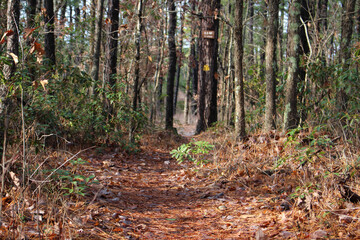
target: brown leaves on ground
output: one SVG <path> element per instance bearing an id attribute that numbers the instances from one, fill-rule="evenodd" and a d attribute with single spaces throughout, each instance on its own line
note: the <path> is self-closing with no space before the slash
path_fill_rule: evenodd
<path id="1" fill-rule="evenodd" d="M 32 239 L 229 239 L 319 239 L 332 238 L 351 239 L 360 235 L 358 222 L 359 211 L 357 206 L 343 201 L 334 188 L 337 177 L 329 176 L 329 182 L 324 182 L 320 175 L 324 169 L 336 169 L 335 162 L 324 165 L 324 161 L 328 161 L 327 157 L 337 152 L 333 148 L 322 146 L 330 155 L 311 155 L 320 149 L 315 149 L 308 157 L 306 165 L 291 158 L 299 158 L 300 150 L 288 145 L 286 137 L 275 133 L 254 135 L 241 142 L 234 141 L 226 129 L 216 129 L 197 136 L 194 140 L 204 140 L 216 145 L 216 149 L 212 153 L 213 162 L 200 169 L 196 168 L 192 163 L 177 164 L 169 155 L 169 151 L 191 140 L 170 132 L 162 131 L 142 137 L 140 151 L 136 154 L 128 154 L 116 148 L 88 151 L 80 156 L 89 163 L 77 167 L 77 173 L 84 175 L 94 174 L 99 184 L 90 186 L 85 197 L 61 196 L 50 204 L 43 194 L 37 195 L 37 199 L 28 199 L 25 204 L 23 227 L 25 236 Z M 15 198 L 8 197 L 2 201 L 8 221 L 0 228 L 2 236 L 14 236 L 19 226 L 10 221 L 16 205 Z M 277 168 L 272 168 L 281 158 L 286 162 Z M 299 140 L 304 140 L 304 146 L 308 144 L 302 135 Z M 325 187 L 329 187 L 328 192 L 324 191 Z"/>

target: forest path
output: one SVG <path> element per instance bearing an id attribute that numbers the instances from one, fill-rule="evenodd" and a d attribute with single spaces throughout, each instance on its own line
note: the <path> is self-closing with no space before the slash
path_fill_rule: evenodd
<path id="1" fill-rule="evenodd" d="M 293 226 L 286 226 L 279 217 L 279 211 L 274 210 L 278 204 L 272 200 L 273 196 L 263 196 L 255 194 L 236 181 L 214 180 L 191 169 L 192 165 L 180 165 L 169 156 L 169 151 L 158 148 L 151 144 L 147 146 L 143 145 L 140 153 L 128 155 L 111 151 L 87 156 L 92 161 L 90 171 L 94 172 L 100 182 L 99 186 L 93 189 L 94 195 L 89 199 L 90 204 L 85 207 L 86 215 L 82 217 L 82 231 L 76 239 L 253 239 L 256 234 L 262 234 L 261 228 L 266 228 L 267 236 L 277 236 L 282 230 Z"/>

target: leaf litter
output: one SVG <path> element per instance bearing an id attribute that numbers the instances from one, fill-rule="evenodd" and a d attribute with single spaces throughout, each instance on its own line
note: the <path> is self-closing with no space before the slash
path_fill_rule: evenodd
<path id="1" fill-rule="evenodd" d="M 25 209 L 24 233 L 27 238 L 36 239 L 322 239 L 330 237 L 349 239 L 359 236 L 359 208 L 355 205 L 342 200 L 338 193 L 334 199 L 334 192 L 325 193 L 315 188 L 311 191 L 311 186 L 303 182 L 309 173 L 316 176 L 315 167 L 304 170 L 290 164 L 273 169 L 272 164 L 284 156 L 296 153 L 295 148 L 288 148 L 285 152 L 285 137 L 280 135 L 275 136 L 263 135 L 253 136 L 243 142 L 231 141 L 231 135 L 223 132 L 210 131 L 195 137 L 182 137 L 163 131 L 154 134 L 144 135 L 141 141 L 140 152 L 135 154 L 127 154 L 111 147 L 106 148 L 99 152 L 95 149 L 82 153 L 80 157 L 89 163 L 77 167 L 78 174 L 88 175 L 94 174 L 99 183 L 90 187 L 84 197 L 61 197 L 61 204 L 48 206 L 46 199 L 29 200 Z M 192 140 L 210 141 L 217 147 L 212 154 L 212 163 L 199 168 L 188 162 L 180 164 L 170 157 L 169 151 Z M 10 221 L 4 221 L 0 229 L 1 236 L 16 236 Z M 16 203 L 8 196 L 3 202 L 7 216 L 11 216 Z M 291 194 L 297 193 L 297 186 L 302 183 L 306 186 L 307 196 L 291 198 Z M 312 166 L 324 160 L 321 156 Z"/>

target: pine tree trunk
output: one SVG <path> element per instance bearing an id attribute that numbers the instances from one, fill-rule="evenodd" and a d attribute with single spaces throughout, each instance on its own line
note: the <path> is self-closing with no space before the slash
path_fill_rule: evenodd
<path id="1" fill-rule="evenodd" d="M 301 0 L 294 0 L 290 2 L 289 10 L 288 43 L 287 57 L 288 55 L 288 74 L 286 82 L 285 95 L 285 104 L 284 117 L 283 130 L 286 131 L 290 129 L 296 128 L 299 122 L 299 118 L 297 112 L 297 85 L 299 81 L 299 53 L 300 43 L 299 28 L 301 23 L 300 20 L 300 16 Z"/>
<path id="2" fill-rule="evenodd" d="M 166 108 L 166 112 L 165 127 L 168 131 L 173 129 L 173 115 L 174 111 L 173 106 L 174 106 L 173 102 L 174 96 L 174 85 L 176 70 L 176 45 L 175 41 L 176 21 L 176 11 L 174 0 L 168 0 L 169 20 L 168 38 L 169 56 L 169 65 L 168 70 L 167 87 Z"/>
<path id="3" fill-rule="evenodd" d="M 234 53 L 235 65 L 235 108 L 235 135 L 241 138 L 245 137 L 246 133 L 245 128 L 245 115 L 244 98 L 243 69 L 243 38 L 242 34 L 243 26 L 242 18 L 243 10 L 243 0 L 236 0 L 235 4 L 234 37 L 234 45 L 235 49 Z"/>
<path id="4" fill-rule="evenodd" d="M 219 20 L 217 16 L 220 8 L 220 0 L 205 0 L 200 7 L 202 14 L 207 17 L 202 19 L 201 27 L 202 26 L 201 32 L 204 33 L 211 31 L 214 33 L 214 37 L 203 37 L 200 42 L 201 43 L 200 48 L 201 53 L 200 58 L 200 75 L 198 114 L 198 120 L 196 130 L 196 134 L 198 134 L 217 121 L 217 87 L 218 79 L 217 66 L 218 44 Z"/>
<path id="5" fill-rule="evenodd" d="M 265 115 L 264 130 L 269 131 L 276 128 L 276 72 L 277 68 L 276 53 L 277 34 L 278 26 L 278 18 L 279 4 L 279 0 L 268 0 L 268 23 L 266 37 L 266 51 L 265 49 L 266 57 L 266 72 L 265 76 L 266 84 L 266 94 Z"/>

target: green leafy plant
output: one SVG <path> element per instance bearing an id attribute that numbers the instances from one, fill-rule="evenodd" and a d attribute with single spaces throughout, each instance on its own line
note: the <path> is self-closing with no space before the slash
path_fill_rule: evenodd
<path id="1" fill-rule="evenodd" d="M 208 163 L 209 161 L 210 160 L 206 159 L 206 155 L 212 150 L 213 150 L 215 146 L 210 144 L 209 142 L 203 141 L 199 141 L 195 142 L 189 142 L 191 143 L 181 145 L 178 149 L 173 149 L 170 153 L 172 157 L 176 159 L 179 164 L 186 160 L 193 162 L 198 166 L 202 167 L 204 165 Z"/>
<path id="2" fill-rule="evenodd" d="M 56 170 L 56 174 L 53 175 L 53 178 L 60 181 L 61 187 L 61 188 L 64 192 L 64 195 L 78 195 L 85 196 L 85 192 L 89 185 L 93 184 L 97 184 L 99 182 L 95 179 L 95 175 L 86 176 L 78 174 L 76 174 L 76 169 L 78 165 L 81 165 L 87 163 L 86 161 L 81 158 L 79 158 L 71 161 L 70 162 L 71 166 L 71 170 L 67 170 L 61 169 Z"/>

